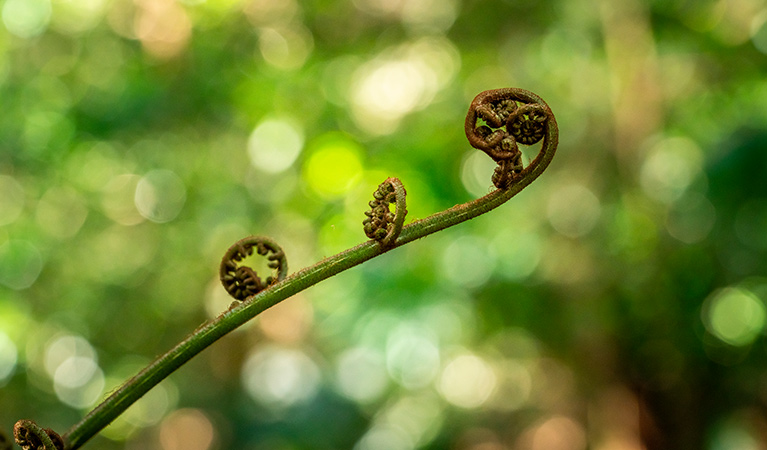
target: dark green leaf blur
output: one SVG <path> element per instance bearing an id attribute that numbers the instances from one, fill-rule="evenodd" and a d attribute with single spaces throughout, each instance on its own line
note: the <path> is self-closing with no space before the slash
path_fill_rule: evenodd
<path id="1" fill-rule="evenodd" d="M 9 434 L 15 421 L 26 418 L 63 433 L 111 391 L 231 303 L 217 279 L 220 259 L 229 245 L 250 234 L 268 235 L 284 246 L 291 273 L 365 240 L 363 214 L 376 186 L 389 176 L 400 177 L 408 192 L 408 222 L 489 193 L 494 162 L 467 144 L 462 126 L 469 103 L 481 90 L 521 87 L 541 95 L 555 112 L 561 131 L 560 149 L 548 171 L 526 190 L 494 212 L 386 254 L 290 298 L 212 346 L 158 386 L 84 447 L 93 449 L 208 450 L 417 450 L 617 450 L 672 449 L 755 450 L 767 448 L 767 0 L 556 0 L 543 2 L 468 0 L 0 0 L 0 429 Z"/>

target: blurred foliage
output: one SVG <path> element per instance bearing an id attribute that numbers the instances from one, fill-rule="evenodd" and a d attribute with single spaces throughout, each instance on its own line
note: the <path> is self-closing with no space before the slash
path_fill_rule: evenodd
<path id="1" fill-rule="evenodd" d="M 100 449 L 559 449 L 563 450 L 667 448 L 758 449 L 767 447 L 767 368 L 765 332 L 767 284 L 767 0 L 640 1 L 322 0 L 3 0 L 0 9 L 0 423 L 6 432 L 22 417 L 63 432 L 109 392 L 230 303 L 216 279 L 220 257 L 231 243 L 249 234 L 271 235 L 286 251 L 292 271 L 365 240 L 361 224 L 372 191 L 387 176 L 399 176 L 408 190 L 409 221 L 488 193 L 493 162 L 467 145 L 461 126 L 470 100 L 482 90 L 510 86 L 532 90 L 548 101 L 562 128 L 560 150 L 547 174 L 500 210 L 375 259 L 284 302 L 213 346 L 161 384 L 88 445 Z"/>

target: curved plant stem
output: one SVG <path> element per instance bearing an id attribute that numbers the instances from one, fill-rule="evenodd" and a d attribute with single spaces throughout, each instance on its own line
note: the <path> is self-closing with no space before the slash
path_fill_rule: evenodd
<path id="1" fill-rule="evenodd" d="M 548 115 L 548 122 L 541 150 L 536 158 L 526 168 L 516 175 L 508 188 L 495 190 L 482 198 L 456 206 L 405 226 L 396 240 L 387 246 L 372 240 L 327 258 L 288 277 L 242 302 L 196 330 L 175 347 L 160 357 L 116 390 L 105 400 L 62 436 L 69 450 L 77 449 L 120 415 L 132 404 L 152 388 L 189 360 L 223 336 L 247 322 L 266 309 L 319 282 L 395 248 L 485 213 L 501 205 L 519 192 L 537 178 L 546 168 L 553 158 L 558 142 L 558 128 L 553 115 L 543 100 L 535 94 L 519 89 L 510 89 L 517 99 L 543 106 Z"/>

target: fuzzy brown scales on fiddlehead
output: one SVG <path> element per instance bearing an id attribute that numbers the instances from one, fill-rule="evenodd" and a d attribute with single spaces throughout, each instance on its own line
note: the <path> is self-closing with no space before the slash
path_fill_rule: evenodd
<path id="1" fill-rule="evenodd" d="M 102 429 L 122 414 L 129 406 L 177 369 L 231 331 L 238 328 L 266 309 L 318 283 L 380 255 L 390 249 L 377 242 L 370 241 L 324 259 L 316 264 L 306 268 L 260 294 L 258 301 L 239 305 L 199 328 L 183 341 L 160 357 L 116 390 L 63 436 L 68 450 L 78 449 Z M 401 234 L 391 243 L 392 247 L 406 244 L 485 214 L 502 205 L 539 177 L 549 166 L 556 152 L 559 140 L 559 131 L 555 117 L 544 100 L 534 93 L 519 88 L 509 88 L 482 94 L 475 101 L 466 118 L 467 136 L 481 147 L 496 139 L 493 135 L 500 135 L 495 145 L 502 144 L 498 152 L 503 152 L 503 132 L 508 134 L 507 148 L 518 142 L 508 129 L 493 131 L 490 125 L 501 123 L 496 128 L 502 127 L 505 111 L 513 109 L 507 101 L 506 106 L 499 101 L 507 97 L 515 104 L 536 104 L 541 106 L 547 117 L 541 148 L 536 157 L 518 174 L 511 176 L 508 189 L 498 189 L 478 199 L 461 204 L 416 221 L 403 228 Z M 489 112 L 494 110 L 495 118 L 485 112 L 478 113 L 474 105 L 490 94 L 495 96 L 497 107 L 485 107 Z M 237 264 L 245 256 L 237 256 L 233 275 L 229 264 L 221 271 L 235 277 Z M 237 254 L 246 255 L 247 251 L 236 245 L 227 259 Z M 509 178 L 509 170 L 501 168 L 498 183 Z M 488 133 L 483 137 L 475 130 L 486 125 Z M 513 167 L 515 163 L 513 157 L 500 158 Z M 404 200 L 404 188 L 400 197 Z M 285 264 L 280 271 L 288 269 Z M 478 115 L 490 117 L 484 119 Z"/>
<path id="2" fill-rule="evenodd" d="M 31 420 L 19 420 L 14 426 L 14 437 L 17 444 L 24 450 L 64 450 L 64 441 L 56 432 L 49 428 L 44 429 Z"/>
<path id="3" fill-rule="evenodd" d="M 465 121 L 465 132 L 471 146 L 488 154 L 498 165 L 492 177 L 493 184 L 500 189 L 507 189 L 524 168 L 518 144 L 531 145 L 543 140 L 551 112 L 539 104 L 528 103 L 519 95 L 521 89 L 505 88 L 481 92 L 472 102 Z"/>
<path id="4" fill-rule="evenodd" d="M 499 161 L 497 166 L 495 169 L 491 179 L 492 183 L 499 189 L 505 189 L 511 186 L 511 184 L 515 178 L 523 169 L 523 165 L 521 161 L 521 152 L 514 160 L 505 160 Z"/>
<path id="5" fill-rule="evenodd" d="M 268 238 L 260 236 L 249 236 L 233 244 L 227 251 L 222 259 L 220 267 L 220 279 L 227 292 L 234 298 L 241 301 L 265 289 L 276 282 L 284 279 L 287 274 L 287 262 L 283 249 L 275 242 Z M 263 281 L 251 267 L 237 265 L 246 258 L 254 254 L 254 249 L 259 255 L 266 256 L 268 261 L 267 266 L 275 272 Z"/>
<path id="6" fill-rule="evenodd" d="M 407 212 L 406 207 L 406 191 L 400 180 L 396 178 L 389 178 L 380 184 L 374 193 L 374 200 L 369 202 L 370 210 L 365 212 L 366 218 L 363 222 L 364 230 L 367 237 L 378 241 L 385 246 L 393 245 L 402 229 Z M 389 210 L 392 203 L 396 205 L 394 213 Z"/>
<path id="7" fill-rule="evenodd" d="M 540 141 L 543 137 L 545 133 L 545 128 L 548 117 L 545 111 L 540 105 L 532 104 L 526 104 L 518 109 L 510 115 L 507 121 L 507 131 L 519 142 L 526 145 L 531 145 Z"/>

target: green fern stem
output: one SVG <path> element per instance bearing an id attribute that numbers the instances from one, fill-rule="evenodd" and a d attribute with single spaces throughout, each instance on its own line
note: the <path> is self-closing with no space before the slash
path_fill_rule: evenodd
<path id="1" fill-rule="evenodd" d="M 526 103 L 532 103 L 542 106 L 549 116 L 539 155 L 525 168 L 513 176 L 510 186 L 504 189 L 497 189 L 479 199 L 456 206 L 405 226 L 394 243 L 386 246 L 373 239 L 330 257 L 291 275 L 226 311 L 210 322 L 201 326 L 171 350 L 159 357 L 147 367 L 126 382 L 62 436 L 67 449 L 72 450 L 79 448 L 114 420 L 152 388 L 196 355 L 225 335 L 244 324 L 268 308 L 326 279 L 400 246 L 483 214 L 503 204 L 535 180 L 550 164 L 558 144 L 558 128 L 555 119 L 548 106 L 541 98 L 531 92 L 520 89 L 509 88 L 490 92 L 500 92 Z"/>

